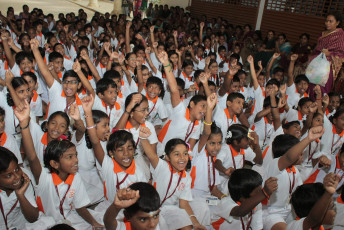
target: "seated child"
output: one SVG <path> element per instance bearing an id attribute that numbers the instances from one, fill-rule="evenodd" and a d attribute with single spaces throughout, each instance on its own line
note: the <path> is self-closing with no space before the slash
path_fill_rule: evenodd
<path id="1" fill-rule="evenodd" d="M 263 189 L 262 187 L 263 179 L 256 171 L 249 169 L 238 169 L 233 172 L 228 183 L 228 188 L 230 196 L 222 198 L 219 204 L 215 209 L 214 214 L 216 221 L 213 221 L 212 225 L 216 230 L 237 229 L 246 229 L 259 230 L 263 229 L 262 210 L 262 205 L 259 203 L 264 200 L 270 198 L 271 194 L 275 192 L 278 187 L 276 178 L 270 178 L 266 180 Z"/>
<path id="2" fill-rule="evenodd" d="M 338 183 L 338 176 L 330 172 L 323 180 L 323 184 L 319 183 L 309 184 L 305 184 L 298 187 L 293 193 L 291 197 L 291 203 L 296 215 L 297 215 L 297 219 L 288 224 L 287 230 L 297 230 L 320 229 L 324 229 L 323 225 L 333 225 L 336 213 L 336 208 L 332 198 L 336 190 Z"/>
<path id="3" fill-rule="evenodd" d="M 163 219 L 160 215 L 160 198 L 158 193 L 153 186 L 147 183 L 138 182 L 130 185 L 129 187 L 118 190 L 114 201 L 109 207 L 106 212 L 104 216 L 104 220 L 105 226 L 107 230 L 123 230 L 134 229 L 132 230 L 148 229 L 163 230 L 168 228 L 164 223 Z M 120 221 L 116 219 L 121 209 L 124 209 L 124 213 L 125 217 L 124 221 Z"/>
<path id="4" fill-rule="evenodd" d="M 30 173 L 18 165 L 18 160 L 14 154 L 9 150 L 1 146 L 0 149 L 0 206 L 2 215 L 0 215 L 0 229 L 24 229 L 27 222 L 34 222 L 38 219 L 39 213 L 36 202 L 33 188 L 28 175 Z"/>

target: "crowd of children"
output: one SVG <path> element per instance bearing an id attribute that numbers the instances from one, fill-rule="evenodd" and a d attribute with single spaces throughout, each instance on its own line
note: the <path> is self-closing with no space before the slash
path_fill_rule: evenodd
<path id="1" fill-rule="evenodd" d="M 297 49 L 307 45 L 307 34 L 299 36 L 303 41 L 291 50 L 283 49 L 286 36 L 281 34 L 273 47 L 274 33 L 270 31 L 265 42 L 260 39 L 260 33 L 252 31 L 249 25 L 234 28 L 222 19 L 195 19 L 178 7 L 155 9 L 150 5 L 147 12 L 149 18 L 141 19 L 139 14 L 127 21 L 126 15 L 94 14 L 90 22 L 82 8 L 78 13 L 60 14 L 57 21 L 52 14 L 45 15 L 41 9 L 30 11 L 26 4 L 21 15 L 15 15 L 13 8 L 9 7 L 6 16 L 1 14 L 0 78 L 0 229 L 106 229 L 217 230 L 238 229 L 247 230 L 344 229 L 344 111 L 341 94 L 334 91 L 326 94 L 318 84 L 312 88 L 313 97 L 309 97 L 309 81 L 304 72 L 311 49 Z M 341 19 L 334 13 L 327 18 L 341 24 Z"/>

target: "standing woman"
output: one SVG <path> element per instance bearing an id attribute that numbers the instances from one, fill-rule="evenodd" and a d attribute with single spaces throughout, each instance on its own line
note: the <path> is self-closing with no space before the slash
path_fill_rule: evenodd
<path id="1" fill-rule="evenodd" d="M 327 16 L 325 23 L 326 29 L 318 40 L 317 45 L 313 53 L 310 57 L 310 61 L 317 57 L 322 51 L 326 55 L 327 59 L 331 64 L 331 66 L 328 80 L 325 87 L 321 87 L 322 94 L 332 92 L 333 84 L 340 69 L 344 60 L 344 32 L 342 28 L 342 18 L 340 12 L 330 12 Z M 310 94 L 311 98 L 315 99 L 315 95 L 314 90 L 315 84 L 309 84 Z"/>

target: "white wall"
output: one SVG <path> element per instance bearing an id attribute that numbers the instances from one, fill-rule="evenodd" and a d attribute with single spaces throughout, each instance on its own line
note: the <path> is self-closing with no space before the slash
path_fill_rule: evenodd
<path id="1" fill-rule="evenodd" d="M 190 1 L 190 6 L 191 4 L 191 0 L 165 0 L 161 0 L 160 3 L 162 5 L 166 4 L 170 6 L 179 6 L 185 9 L 189 4 L 189 1 Z"/>

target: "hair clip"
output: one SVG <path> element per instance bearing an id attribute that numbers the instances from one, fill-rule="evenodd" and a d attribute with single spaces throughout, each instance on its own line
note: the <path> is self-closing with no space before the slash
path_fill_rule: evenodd
<path id="1" fill-rule="evenodd" d="M 188 145 L 188 150 L 190 150 L 191 149 L 190 144 L 186 142 L 187 147 Z"/>
<path id="2" fill-rule="evenodd" d="M 117 129 L 113 128 L 112 131 L 112 133 L 119 131 L 121 129 Z"/>
<path id="3" fill-rule="evenodd" d="M 227 139 L 232 138 L 232 132 L 229 130 L 227 133 L 226 137 Z"/>
<path id="4" fill-rule="evenodd" d="M 60 141 L 64 140 L 68 140 L 67 136 L 65 135 L 60 135 L 58 139 Z"/>

